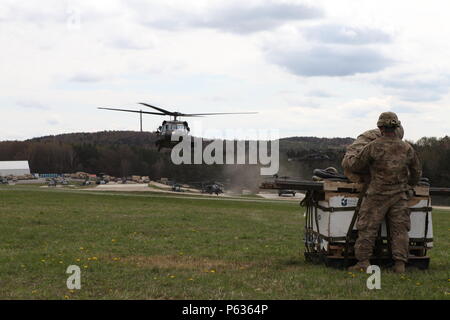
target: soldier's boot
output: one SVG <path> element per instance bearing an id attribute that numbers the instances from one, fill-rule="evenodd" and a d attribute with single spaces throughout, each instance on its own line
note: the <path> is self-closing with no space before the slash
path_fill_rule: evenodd
<path id="1" fill-rule="evenodd" d="M 357 271 L 366 272 L 367 268 L 371 265 L 370 264 L 369 260 L 361 260 L 356 264 L 352 266 L 347 269 L 349 271 Z"/>
<path id="2" fill-rule="evenodd" d="M 393 271 L 396 273 L 405 273 L 405 262 L 398 260 L 397 261 L 396 259 L 395 264 L 393 268 Z"/>

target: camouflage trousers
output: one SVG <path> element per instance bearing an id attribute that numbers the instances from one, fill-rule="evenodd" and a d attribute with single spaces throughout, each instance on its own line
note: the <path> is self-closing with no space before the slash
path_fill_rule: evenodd
<path id="1" fill-rule="evenodd" d="M 358 230 L 358 238 L 355 245 L 355 255 L 358 261 L 367 260 L 371 257 L 379 228 L 385 217 L 389 227 L 390 235 L 389 235 L 391 246 L 393 259 L 407 262 L 409 247 L 409 238 L 408 234 L 411 225 L 410 218 L 410 211 L 407 204 L 407 194 L 403 192 L 395 195 L 367 195 L 364 199 L 361 206 L 356 227 Z"/>

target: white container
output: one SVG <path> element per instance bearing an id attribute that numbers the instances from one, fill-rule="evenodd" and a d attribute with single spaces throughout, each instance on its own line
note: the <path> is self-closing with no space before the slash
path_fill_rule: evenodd
<path id="1" fill-rule="evenodd" d="M 318 205 L 314 208 L 317 219 L 313 223 L 313 230 L 319 233 L 322 237 L 324 241 L 321 247 L 326 247 L 328 241 L 335 242 L 345 242 L 345 238 L 357 205 L 358 197 L 358 193 L 347 193 L 325 192 L 325 200 L 318 201 Z M 428 249 L 432 247 L 433 232 L 431 208 L 431 202 L 429 196 L 418 196 L 409 200 L 408 204 L 411 209 L 411 228 L 409 232 L 410 241 L 421 241 L 426 237 Z M 386 222 L 383 220 L 381 233 L 382 237 L 386 237 Z M 353 229 L 356 230 L 356 222 Z M 428 223 L 426 220 L 428 215 Z M 426 227 L 427 224 L 427 231 L 425 231 Z"/>

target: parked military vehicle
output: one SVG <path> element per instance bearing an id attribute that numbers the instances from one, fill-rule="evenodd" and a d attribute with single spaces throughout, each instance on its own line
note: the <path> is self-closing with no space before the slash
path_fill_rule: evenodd
<path id="1" fill-rule="evenodd" d="M 214 183 L 212 184 L 206 184 L 202 186 L 202 193 L 214 194 L 218 195 L 224 192 L 223 190 L 223 186 L 219 185 L 218 183 Z"/>
<path id="2" fill-rule="evenodd" d="M 294 198 L 296 194 L 296 191 L 292 190 L 285 189 L 281 189 L 278 191 L 278 195 L 280 196 L 287 195 L 292 195 Z"/>
<path id="3" fill-rule="evenodd" d="M 180 184 L 176 183 L 175 182 L 172 186 L 172 189 L 171 190 L 175 192 L 183 192 L 184 190 L 182 189 Z"/>
<path id="4" fill-rule="evenodd" d="M 53 179 L 50 179 L 48 183 L 48 187 L 56 187 L 57 183 L 57 182 L 55 178 L 51 178 Z"/>

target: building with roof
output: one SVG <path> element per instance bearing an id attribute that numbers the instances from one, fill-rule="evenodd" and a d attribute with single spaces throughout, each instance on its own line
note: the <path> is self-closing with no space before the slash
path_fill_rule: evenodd
<path id="1" fill-rule="evenodd" d="M 28 174 L 30 174 L 30 170 L 28 161 L 24 160 L 26 161 L 0 161 L 0 176 L 10 176 L 8 175 L 20 176 Z"/>

